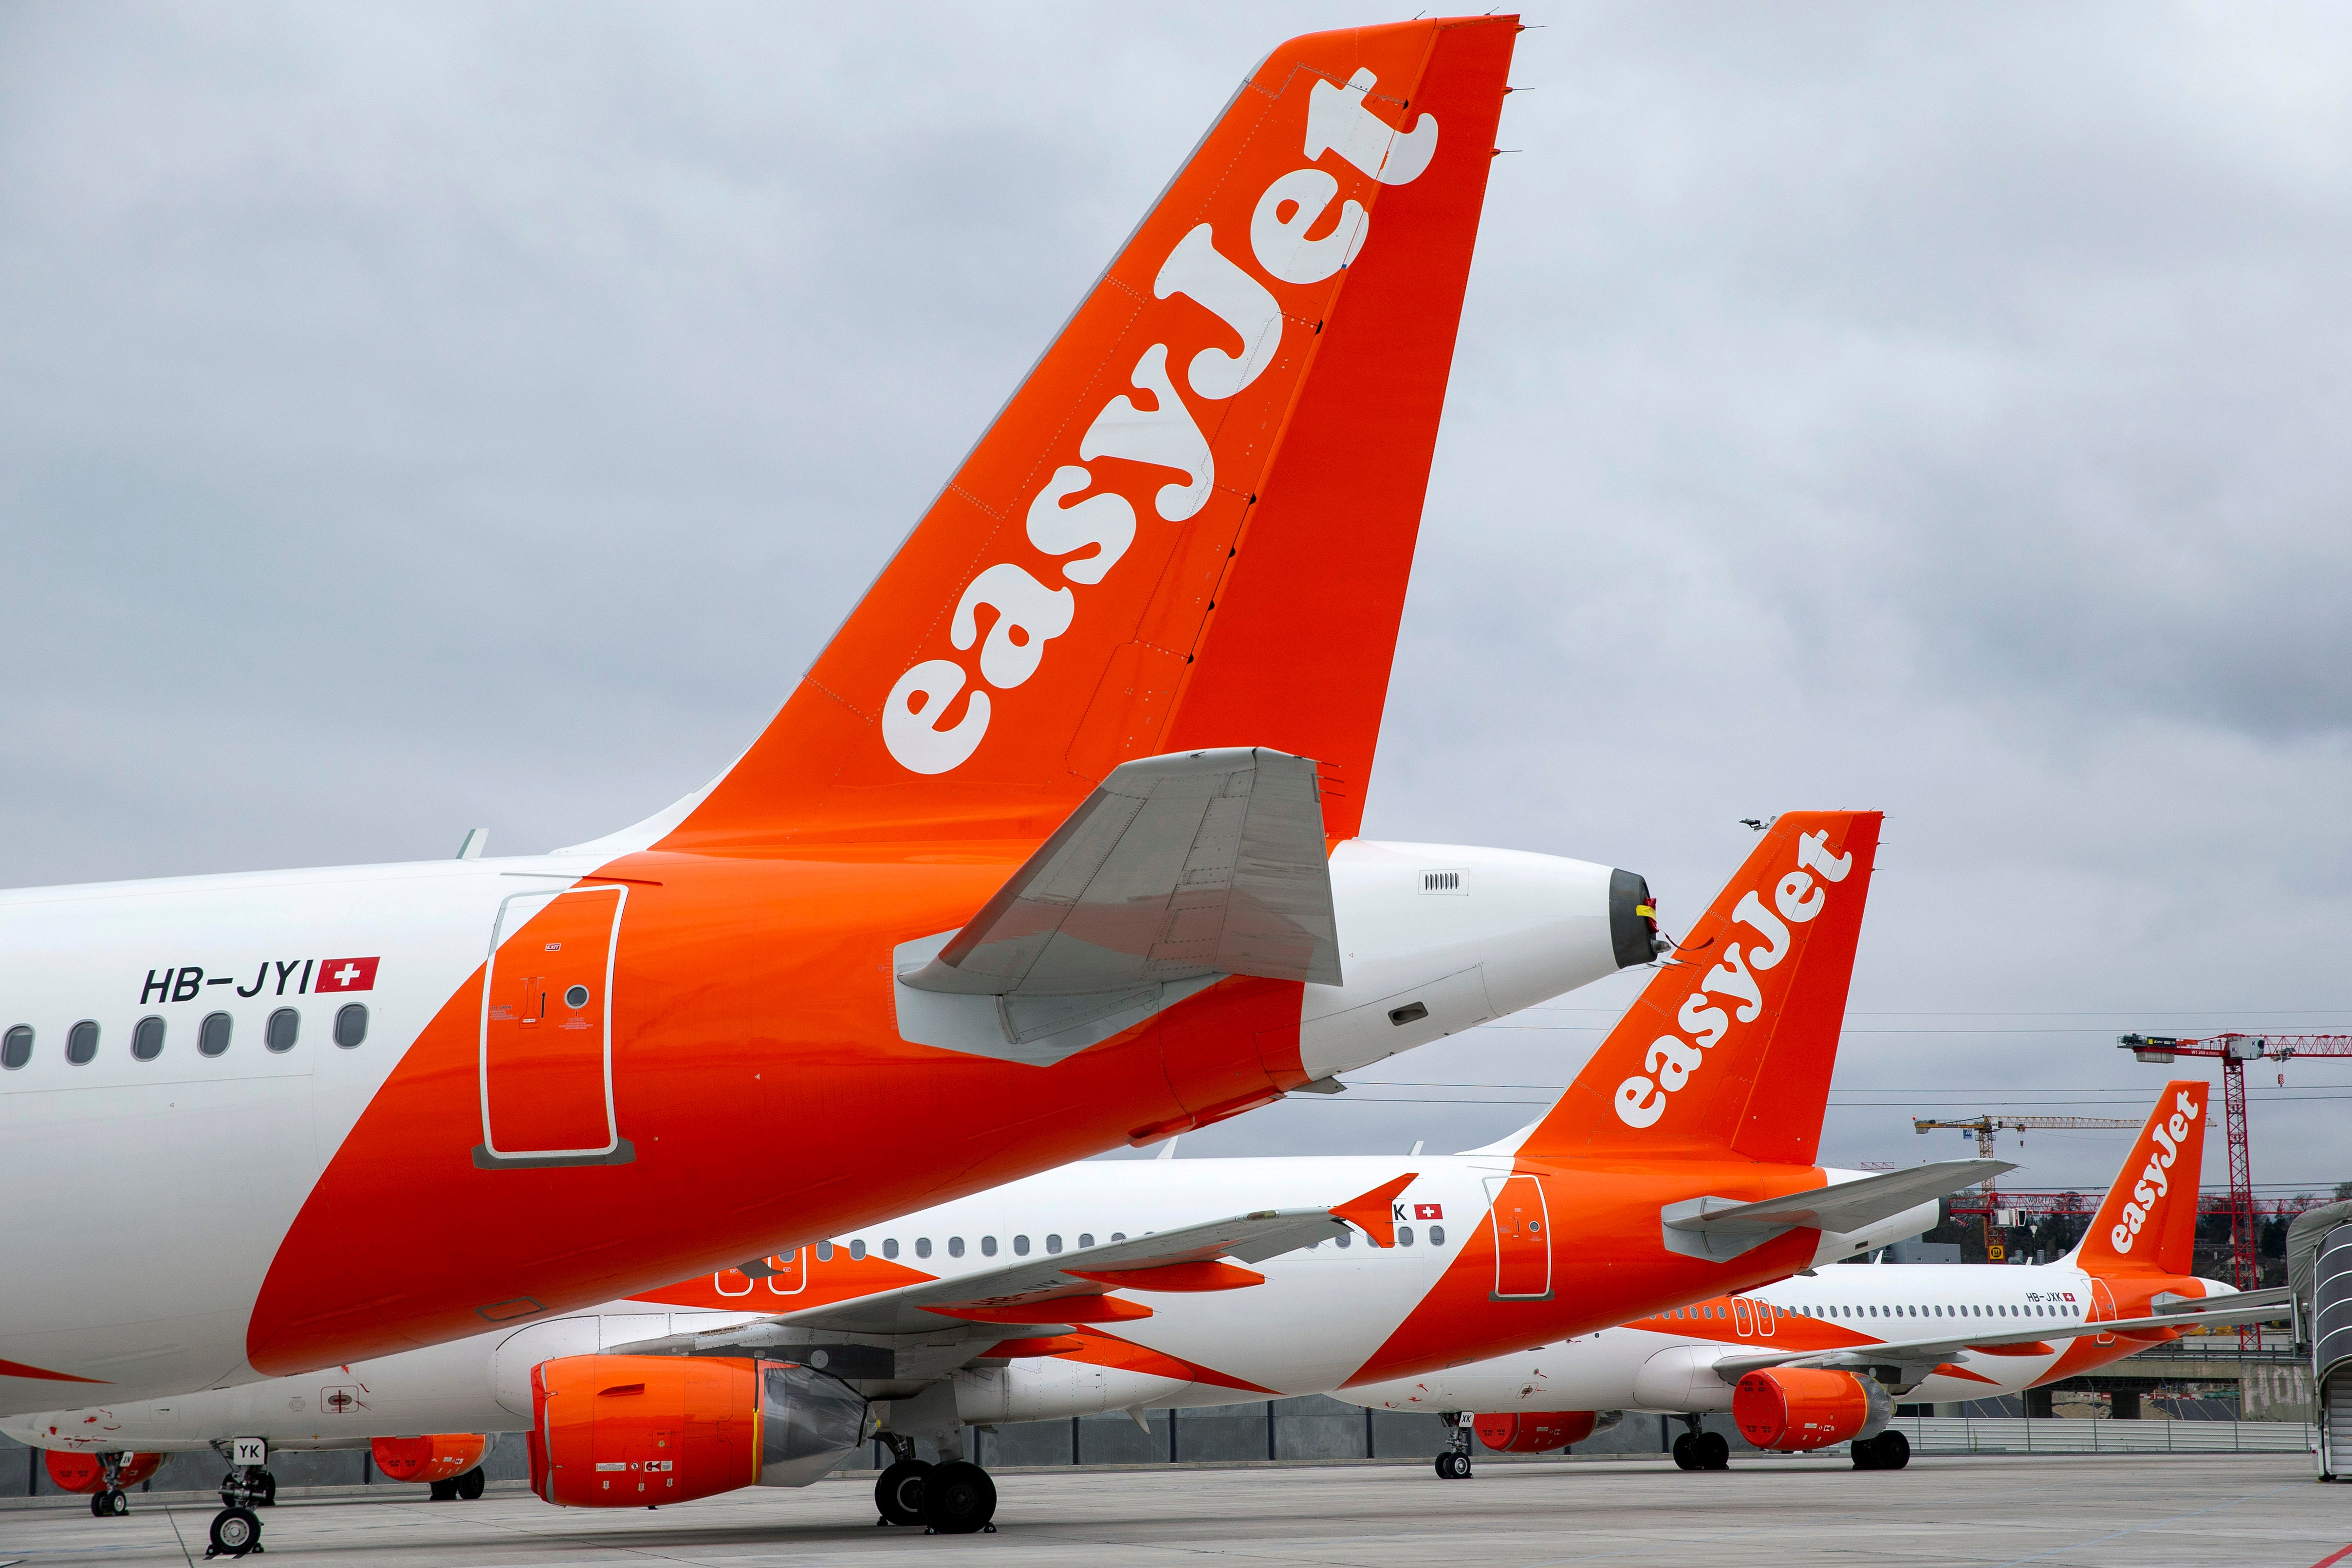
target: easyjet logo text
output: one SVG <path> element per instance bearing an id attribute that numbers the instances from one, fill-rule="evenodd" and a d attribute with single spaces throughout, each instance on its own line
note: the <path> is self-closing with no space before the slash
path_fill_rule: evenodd
<path id="1" fill-rule="evenodd" d="M 2180 1145 L 2201 1113 L 2200 1103 L 2185 1091 L 2178 1092 L 2175 1112 L 2167 1122 L 2150 1127 L 2145 1163 L 2119 1222 L 2111 1228 L 2110 1243 L 2117 1253 L 2128 1253 L 2149 1218 L 2157 1199 L 2168 1194 L 2168 1175 L 2179 1155 Z M 2197 1173 L 2188 1173 L 2193 1186 Z"/>
<path id="2" fill-rule="evenodd" d="M 1826 906 L 1830 893 L 1822 883 L 1841 883 L 1851 871 L 1852 854 L 1831 855 L 1825 831 L 1798 836 L 1797 869 L 1778 879 L 1769 909 L 1755 890 L 1745 892 L 1732 911 L 1733 923 L 1753 929 L 1761 942 L 1727 945 L 1720 962 L 1704 974 L 1699 989 L 1690 994 L 1676 1015 L 1676 1025 L 1689 1035 L 1668 1033 L 1655 1039 L 1644 1053 L 1643 1072 L 1625 1079 L 1616 1089 L 1613 1106 L 1622 1122 L 1635 1129 L 1652 1127 L 1664 1115 L 1671 1099 L 1705 1068 L 1707 1051 L 1727 1038 L 1736 1026 L 1752 1024 L 1764 1011 L 1763 974 L 1778 967 L 1791 948 L 1790 926 L 1811 923 Z M 1712 1000 L 1719 996 L 1734 1005 L 1730 1012 Z"/>
<path id="3" fill-rule="evenodd" d="M 1427 169 L 1439 140 L 1436 119 L 1423 112 L 1408 131 L 1391 127 L 1367 106 L 1375 73 L 1359 68 L 1344 87 L 1319 80 L 1311 86 L 1303 152 L 1310 165 L 1280 175 L 1259 194 L 1248 223 L 1248 254 L 1255 271 L 1230 257 L 1235 236 L 1202 223 L 1179 240 L 1158 270 L 1152 294 L 1162 301 L 1180 294 L 1234 335 L 1242 352 L 1203 347 L 1181 370 L 1192 393 L 1211 405 L 1231 399 L 1255 381 L 1278 354 L 1286 321 L 1266 279 L 1297 287 L 1324 282 L 1354 259 L 1367 238 L 1370 218 L 1360 202 L 1344 201 L 1323 236 L 1307 237 L 1332 209 L 1339 181 L 1311 163 L 1331 152 L 1381 184 L 1407 184 Z M 1211 444 L 1175 383 L 1169 345 L 1149 347 L 1132 368 L 1130 391 L 1110 398 L 1078 437 L 1075 462 L 1059 465 L 1025 509 L 1026 539 L 1041 553 L 1060 558 L 1059 575 L 1067 583 L 1087 588 L 1104 582 L 1133 544 L 1139 526 L 1134 500 L 1098 483 L 1088 464 L 1113 457 L 1181 476 L 1159 486 L 1149 503 L 1157 517 L 1171 524 L 1190 518 L 1207 503 L 1216 476 Z M 939 726 L 976 670 L 984 687 L 1008 692 L 1031 679 L 1047 656 L 1047 644 L 1071 629 L 1080 613 L 1076 589 L 1046 583 L 1019 563 L 1002 561 L 985 567 L 966 586 L 949 622 L 949 641 L 962 657 L 929 659 L 904 672 L 887 696 L 879 727 L 891 758 L 916 774 L 937 775 L 960 767 L 980 745 L 993 716 L 990 690 L 974 688 L 957 723 Z M 995 617 L 982 635 L 981 612 Z"/>

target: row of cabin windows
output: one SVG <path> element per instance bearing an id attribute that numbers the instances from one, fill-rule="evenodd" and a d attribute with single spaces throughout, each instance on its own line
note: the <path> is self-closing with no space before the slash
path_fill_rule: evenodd
<path id="1" fill-rule="evenodd" d="M 959 1236 L 946 1239 L 946 1254 L 952 1259 L 966 1256 L 966 1240 Z M 862 1261 L 868 1254 L 868 1244 L 862 1239 L 848 1241 L 846 1248 L 850 1260 Z M 1064 1238 L 1056 1232 L 1044 1236 L 1044 1251 L 1050 1256 L 1064 1251 Z M 1014 1256 L 1028 1256 L 1033 1249 L 1030 1236 L 1015 1235 L 1010 1240 Z M 992 1235 L 979 1238 L 980 1254 L 987 1258 L 999 1255 L 998 1239 Z M 880 1255 L 887 1260 L 897 1260 L 900 1254 L 900 1242 L 895 1239 L 884 1239 L 880 1244 Z M 919 1259 L 929 1259 L 934 1251 L 930 1238 L 916 1238 L 912 1254 Z M 830 1262 L 835 1255 L 835 1244 L 829 1240 L 816 1244 L 817 1260 Z M 1397 1227 L 1397 1243 L 1403 1248 L 1414 1245 L 1414 1234 L 1412 1227 Z M 1428 1226 L 1428 1240 L 1432 1246 L 1442 1246 L 1445 1240 L 1443 1226 Z M 1078 1233 L 1076 1245 L 1082 1249 L 1097 1245 L 1093 1233 Z M 1344 1249 L 1351 1246 L 1352 1232 L 1336 1238 L 1336 1246 Z M 1108 1239 L 1115 1243 L 1128 1239 L 1125 1233 L 1112 1233 Z"/>
<path id="2" fill-rule="evenodd" d="M 295 1008 L 279 1008 L 268 1015 L 262 1037 L 267 1050 L 280 1054 L 291 1051 L 299 1040 L 301 1015 Z M 152 1015 L 139 1020 L 131 1030 L 131 1055 L 139 1061 L 152 1061 L 163 1054 L 168 1029 L 163 1017 Z M 205 1017 L 197 1027 L 197 1050 L 203 1057 L 218 1057 L 228 1051 L 234 1032 L 234 1019 L 227 1012 L 214 1012 Z M 98 1057 L 102 1030 L 97 1021 L 87 1019 L 75 1023 L 67 1032 L 64 1057 L 69 1064 L 86 1065 Z M 340 1007 L 333 1019 L 332 1036 L 337 1046 L 351 1050 L 365 1041 L 369 1014 L 364 1004 L 352 1003 Z M 20 1024 L 8 1029 L 0 1040 L 0 1068 L 17 1071 L 32 1061 L 37 1037 L 32 1026 Z"/>
<path id="3" fill-rule="evenodd" d="M 1823 1319 L 1878 1317 L 1964 1317 L 2080 1316 L 2080 1308 L 2041 1304 L 1999 1305 L 1864 1306 L 1844 1305 L 1789 1307 L 1769 1305 L 1759 1301 L 1751 1303 L 1760 1312 L 1769 1311 L 1781 1318 L 1801 1316 Z M 1730 1308 L 1711 1303 L 1687 1308 L 1677 1308 L 1656 1315 L 1654 1321 L 1730 1318 Z"/>

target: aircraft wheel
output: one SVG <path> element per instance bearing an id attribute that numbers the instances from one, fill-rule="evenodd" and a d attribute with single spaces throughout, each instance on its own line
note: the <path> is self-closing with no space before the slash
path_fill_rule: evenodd
<path id="1" fill-rule="evenodd" d="M 1696 1463 L 1695 1468 L 1706 1470 L 1727 1470 L 1730 1452 L 1727 1440 L 1721 1433 L 1701 1431 L 1693 1439 L 1693 1454 Z"/>
<path id="2" fill-rule="evenodd" d="M 996 1492 L 992 1480 L 982 1467 L 966 1461 L 952 1461 L 936 1466 L 924 1479 L 922 1490 L 922 1521 L 932 1533 L 972 1533 L 990 1525 L 996 1504 Z"/>
<path id="3" fill-rule="evenodd" d="M 1473 1477 L 1472 1462 L 1469 1455 L 1457 1451 L 1449 1451 L 1436 1456 L 1434 1468 L 1438 1478 L 1447 1479 L 1467 1479 Z"/>
<path id="4" fill-rule="evenodd" d="M 444 1479 L 429 1482 L 429 1500 L 435 1501 L 457 1500 L 457 1490 L 454 1479 Z"/>
<path id="5" fill-rule="evenodd" d="M 216 1514 L 211 1524 L 207 1557 L 217 1556 L 241 1557 L 260 1548 L 261 1524 L 257 1516 L 248 1508 L 231 1506 Z"/>
<path id="6" fill-rule="evenodd" d="M 462 1500 L 477 1500 L 483 1495 L 486 1486 L 486 1476 L 481 1467 L 477 1466 L 455 1479 L 454 1485 L 457 1497 Z"/>
<path id="7" fill-rule="evenodd" d="M 1677 1468 L 1686 1471 L 1701 1469 L 1695 1453 L 1695 1435 L 1686 1431 L 1675 1437 L 1671 1447 L 1672 1457 Z"/>
<path id="8" fill-rule="evenodd" d="M 889 1525 L 912 1527 L 923 1524 L 924 1481 L 934 1467 L 929 1462 L 917 1459 L 896 1460 L 878 1475 L 875 1490 L 876 1506 L 882 1521 Z"/>
<path id="9" fill-rule="evenodd" d="M 101 1494 L 107 1501 L 107 1514 L 115 1517 L 126 1517 L 130 1511 L 126 1493 L 121 1489 L 112 1489 Z"/>
<path id="10" fill-rule="evenodd" d="M 250 1506 L 258 1507 L 274 1506 L 278 1485 L 274 1474 L 265 1469 L 258 1473 L 250 1493 Z"/>
<path id="11" fill-rule="evenodd" d="M 92 1494 L 89 1500 L 89 1510 L 93 1517 L 106 1517 L 110 1511 L 107 1505 L 107 1493 L 102 1490 Z"/>
<path id="12" fill-rule="evenodd" d="M 1882 1433 L 1874 1442 L 1876 1468 L 1897 1470 L 1906 1468 L 1911 1452 L 1906 1436 L 1896 1429 Z"/>
<path id="13" fill-rule="evenodd" d="M 1853 1469 L 1857 1470 L 1874 1469 L 1880 1469 L 1877 1457 L 1876 1439 L 1856 1440 L 1850 1445 Z"/>

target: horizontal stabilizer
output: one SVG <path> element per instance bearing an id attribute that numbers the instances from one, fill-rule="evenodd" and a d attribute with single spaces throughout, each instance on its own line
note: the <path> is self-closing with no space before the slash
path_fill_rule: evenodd
<path id="1" fill-rule="evenodd" d="M 1718 1260 L 1737 1256 L 1788 1230 L 1802 1228 L 1831 1233 L 1854 1232 L 1889 1218 L 1918 1204 L 1944 1197 L 2016 1168 L 2012 1162 L 1965 1160 L 1940 1162 L 1809 1189 L 1755 1203 L 1706 1196 L 1665 1206 L 1660 1212 L 1665 1246 L 1675 1252 Z"/>
<path id="2" fill-rule="evenodd" d="M 1313 761 L 1263 748 L 1224 748 L 1139 759 L 1119 765 L 965 926 L 927 962 L 900 977 L 900 984 L 929 991 L 1017 998 L 1090 997 L 1218 975 L 1241 975 L 1336 986 L 1342 983 L 1323 822 Z"/>

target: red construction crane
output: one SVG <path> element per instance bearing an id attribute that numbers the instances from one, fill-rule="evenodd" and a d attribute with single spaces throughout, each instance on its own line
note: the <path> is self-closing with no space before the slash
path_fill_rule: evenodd
<path id="1" fill-rule="evenodd" d="M 2137 1061 L 2168 1065 L 2179 1056 L 2220 1059 L 2222 1062 L 2229 1162 L 2234 1284 L 2242 1291 L 2259 1288 L 2256 1210 L 2252 1189 L 2243 1063 L 2254 1060 L 2285 1061 L 2300 1056 L 2352 1058 L 2352 1034 L 2252 1034 L 2234 1031 L 2194 1039 L 2126 1033 L 2119 1038 L 2119 1048 L 2132 1050 Z"/>
<path id="2" fill-rule="evenodd" d="M 2138 1121 L 2097 1117 L 1982 1115 L 1964 1120 L 1915 1119 L 1915 1132 L 1923 1135 L 1933 1130 L 1960 1130 L 1974 1136 L 1980 1159 L 1992 1160 L 1997 1131 L 2073 1130 L 2134 1128 L 2141 1124 Z M 1980 1184 L 1981 1200 L 1975 1206 L 1964 1206 L 1957 1197 L 1948 1209 L 1949 1215 L 1978 1214 L 1982 1216 L 1983 1239 L 1989 1261 L 2005 1261 L 2005 1243 L 1995 1235 L 1997 1211 L 2011 1207 L 1996 1190 L 1993 1178 Z"/>

